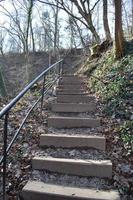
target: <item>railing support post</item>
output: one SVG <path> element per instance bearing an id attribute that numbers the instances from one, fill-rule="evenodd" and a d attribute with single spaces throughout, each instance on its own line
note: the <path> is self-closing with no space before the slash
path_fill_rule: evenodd
<path id="1" fill-rule="evenodd" d="M 5 116 L 4 123 L 4 128 L 3 143 L 4 141 L 3 148 L 3 200 L 7 199 L 6 198 L 6 169 L 7 165 L 6 167 L 7 163 L 7 139 L 8 125 L 8 112 Z"/>
<path id="2" fill-rule="evenodd" d="M 59 78 L 62 74 L 63 62 L 62 60 L 59 64 Z"/>
<path id="3" fill-rule="evenodd" d="M 45 84 L 45 77 L 44 75 L 43 84 L 42 92 L 41 105 L 41 111 L 42 113 L 43 104 L 44 96 Z"/>

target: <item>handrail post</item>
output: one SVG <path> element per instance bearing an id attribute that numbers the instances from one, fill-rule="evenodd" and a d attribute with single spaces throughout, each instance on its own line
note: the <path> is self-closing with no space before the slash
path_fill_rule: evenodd
<path id="1" fill-rule="evenodd" d="M 61 63 L 59 63 L 59 70 L 58 74 L 59 72 L 59 76 L 60 78 L 61 67 Z"/>
<path id="2" fill-rule="evenodd" d="M 62 60 L 59 64 L 59 78 L 62 74 L 62 72 L 63 62 Z"/>
<path id="3" fill-rule="evenodd" d="M 46 78 L 44 74 L 43 85 L 42 92 L 41 105 L 41 111 L 42 113 L 43 103 L 44 96 L 45 84 L 45 78 Z"/>
<path id="4" fill-rule="evenodd" d="M 5 116 L 4 123 L 4 128 L 3 143 L 4 141 L 3 150 L 3 200 L 7 199 L 6 198 L 6 172 L 7 158 L 7 139 L 8 125 L 8 114 L 9 116 L 8 112 Z"/>
<path id="5" fill-rule="evenodd" d="M 63 72 L 63 59 L 61 62 L 61 76 Z"/>

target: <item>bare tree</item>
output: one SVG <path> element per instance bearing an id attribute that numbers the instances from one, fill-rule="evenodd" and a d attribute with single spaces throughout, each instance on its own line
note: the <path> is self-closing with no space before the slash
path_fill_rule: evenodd
<path id="1" fill-rule="evenodd" d="M 57 4 L 55 8 L 53 6 L 54 17 L 55 21 L 54 22 L 54 52 L 55 54 L 58 45 L 59 37 L 58 23 L 59 7 L 58 9 L 58 2 L 57 0 Z"/>
<path id="2" fill-rule="evenodd" d="M 108 22 L 108 4 L 107 0 L 103 0 L 103 23 L 105 32 L 106 40 L 109 41 L 111 40 L 111 35 Z"/>
<path id="3" fill-rule="evenodd" d="M 0 96 L 4 97 L 7 96 L 7 93 L 5 84 L 2 72 L 1 67 L 0 69 Z"/>
<path id="4" fill-rule="evenodd" d="M 132 22 L 131 25 L 132 23 L 131 27 L 132 25 L 131 29 L 131 33 L 133 37 L 133 0 L 131 0 L 132 13 Z"/>
<path id="5" fill-rule="evenodd" d="M 96 44 L 97 43 L 100 43 L 100 37 L 97 32 L 95 26 L 93 24 L 92 15 L 95 8 L 100 1 L 101 0 L 94 1 L 96 2 L 92 5 L 94 6 L 90 6 L 90 0 L 84 1 L 86 0 L 79 0 L 81 1 L 75 0 L 66 1 L 64 0 L 56 0 L 57 3 L 58 1 L 58 6 L 61 10 L 62 9 L 68 13 L 70 15 L 81 22 L 92 34 L 95 39 Z M 73 3 L 77 9 L 80 16 L 78 16 L 75 14 L 71 12 L 70 4 L 68 3 Z M 44 0 L 37 0 L 40 2 L 54 6 L 57 6 L 56 4 L 50 1 Z"/>
<path id="6" fill-rule="evenodd" d="M 32 42 L 33 48 L 33 52 L 35 52 L 35 48 L 34 37 L 32 25 L 32 17 L 33 5 L 33 1 L 35 0 L 30 0 L 26 3 L 28 3 L 27 8 L 27 21 L 26 25 L 27 23 L 26 28 L 26 32 L 25 41 L 26 51 L 28 54 L 28 42 L 29 34 L 29 30 L 31 30 Z"/>
<path id="7" fill-rule="evenodd" d="M 124 53 L 124 39 L 122 25 L 122 0 L 114 0 L 115 8 L 115 53 L 116 59 L 118 59 L 122 57 L 123 57 Z"/>
<path id="8" fill-rule="evenodd" d="M 2 69 L 0 65 L 0 96 L 4 97 L 5 95 L 6 97 L 7 93 L 4 79 L 2 72 Z M 3 50 L 3 45 L 5 37 L 5 36 L 2 31 L 1 29 L 0 34 L 0 49 L 1 55 L 4 59 L 2 60 L 5 60 L 5 58 Z M 4 64 L 3 62 L 2 65 Z"/>

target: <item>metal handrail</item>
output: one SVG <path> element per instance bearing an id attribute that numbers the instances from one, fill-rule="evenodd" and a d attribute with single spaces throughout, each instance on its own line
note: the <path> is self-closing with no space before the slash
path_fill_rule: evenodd
<path id="1" fill-rule="evenodd" d="M 38 76 L 29 84 L 15 97 L 12 101 L 1 110 L 0 114 L 0 118 L 6 114 L 15 104 L 19 101 L 30 88 L 41 78 L 49 71 L 58 64 L 64 61 L 63 60 L 62 58 L 61 60 L 55 63 L 49 67 L 45 70 Z"/>
<path id="2" fill-rule="evenodd" d="M 7 155 L 10 150 L 12 146 L 16 140 L 24 124 L 28 117 L 31 112 L 39 102 L 40 100 L 41 102 L 41 111 L 43 106 L 43 101 L 44 95 L 46 95 L 48 91 L 55 83 L 59 78 L 62 73 L 63 61 L 63 58 L 46 69 L 31 82 L 8 104 L 0 111 L 0 119 L 3 119 L 4 116 L 4 125 L 3 144 L 3 155 L 1 159 L 0 160 L 0 165 L 2 165 L 3 171 L 3 200 L 7 199 L 6 198 L 6 177 L 7 159 Z M 42 77 L 43 79 L 43 85 L 40 97 L 38 99 L 28 111 L 27 113 L 15 134 L 14 135 L 9 145 L 7 145 L 7 141 L 8 125 L 8 120 L 10 112 L 10 111 L 25 94 L 31 89 L 34 84 L 38 82 Z M 45 83 L 45 78 L 47 74 L 51 69 L 55 68 L 58 67 L 59 67 L 58 72 L 58 76 L 56 76 L 52 83 L 48 84 L 48 88 L 45 89 L 46 84 Z"/>
<path id="3" fill-rule="evenodd" d="M 19 127 L 14 136 L 13 137 L 13 138 L 9 144 L 6 149 L 6 153 L 8 153 L 10 150 L 12 146 L 17 138 L 17 137 L 25 122 L 31 112 L 41 99 L 42 97 L 41 95 L 38 99 L 29 110 L 26 115 Z M 53 83 L 55 83 L 58 79 L 58 77 L 53 81 L 52 85 L 51 83 L 47 89 L 46 91 L 45 89 L 44 96 L 46 94 L 49 89 L 53 86 Z M 2 164 L 4 156 L 2 156 L 0 160 L 0 166 Z"/>

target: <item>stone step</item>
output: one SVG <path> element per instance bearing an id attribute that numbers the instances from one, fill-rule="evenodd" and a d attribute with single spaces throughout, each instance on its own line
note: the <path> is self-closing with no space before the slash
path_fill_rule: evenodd
<path id="1" fill-rule="evenodd" d="M 36 170 L 47 170 L 53 172 L 66 174 L 73 175 L 82 176 L 93 177 L 112 178 L 112 164 L 110 160 L 96 161 L 97 160 L 83 160 L 77 159 L 79 160 L 71 159 L 61 158 L 43 157 L 34 157 L 32 160 L 32 168 Z"/>
<path id="2" fill-rule="evenodd" d="M 85 88 L 84 85 L 78 84 L 79 85 L 66 84 L 67 85 L 63 84 L 64 85 L 61 84 L 57 86 L 57 89 L 64 89 L 77 90 L 84 89 Z"/>
<path id="3" fill-rule="evenodd" d="M 48 127 L 61 128 L 93 128 L 97 127 L 101 125 L 100 120 L 100 119 L 87 118 L 75 117 L 68 117 L 54 116 L 50 116 L 52 117 L 48 117 Z"/>
<path id="4" fill-rule="evenodd" d="M 75 81 L 79 81 L 83 82 L 85 79 L 85 78 L 77 76 L 64 76 L 59 79 L 62 80 L 64 82 L 68 83 L 72 81 L 72 82 Z"/>
<path id="5" fill-rule="evenodd" d="M 22 191 L 22 195 L 24 200 L 120 200 L 119 192 L 111 190 L 107 191 L 106 189 L 106 191 L 95 189 L 82 188 L 58 185 L 44 183 L 39 181 L 29 181 L 25 186 Z"/>
<path id="6" fill-rule="evenodd" d="M 91 102 L 87 104 L 71 103 L 53 103 L 51 106 L 53 112 L 65 112 L 70 113 L 74 112 L 72 113 L 88 112 L 95 112 L 96 108 L 96 104 L 93 102 Z"/>
<path id="7" fill-rule="evenodd" d="M 86 77 L 75 75 L 71 75 L 65 74 L 60 77 L 62 78 L 83 78 L 81 79 L 85 78 L 86 78 Z"/>
<path id="8" fill-rule="evenodd" d="M 64 135 L 46 134 L 42 134 L 40 137 L 40 146 L 43 147 L 53 147 L 60 148 L 58 147 L 65 148 L 93 148 L 105 151 L 105 141 L 106 143 L 105 137 L 101 136 L 82 136 Z"/>
<path id="9" fill-rule="evenodd" d="M 57 95 L 70 95 L 68 94 L 74 95 L 78 94 L 82 95 L 86 95 L 89 93 L 87 92 L 83 89 L 78 89 L 80 90 L 76 89 L 57 89 L 56 92 Z"/>
<path id="10" fill-rule="evenodd" d="M 75 77 L 82 78 L 86 78 L 88 77 L 81 74 L 77 74 L 79 75 L 75 74 L 63 74 L 62 77 Z"/>
<path id="11" fill-rule="evenodd" d="M 81 95 L 75 94 L 77 95 L 57 95 L 57 102 L 62 103 L 89 103 L 91 101 L 95 101 L 95 97 L 90 95 Z"/>
<path id="12" fill-rule="evenodd" d="M 74 85 L 85 85 L 86 83 L 86 82 L 79 80 L 67 81 L 67 82 L 63 80 L 59 80 L 59 85 L 68 85 L 66 84 L 71 85 L 69 84 Z"/>
<path id="13" fill-rule="evenodd" d="M 67 78 L 69 77 L 62 77 L 64 78 L 60 78 L 59 83 L 60 84 L 67 84 L 80 85 L 86 82 L 85 81 L 85 80 L 81 78 L 77 78 L 71 77 Z"/>

